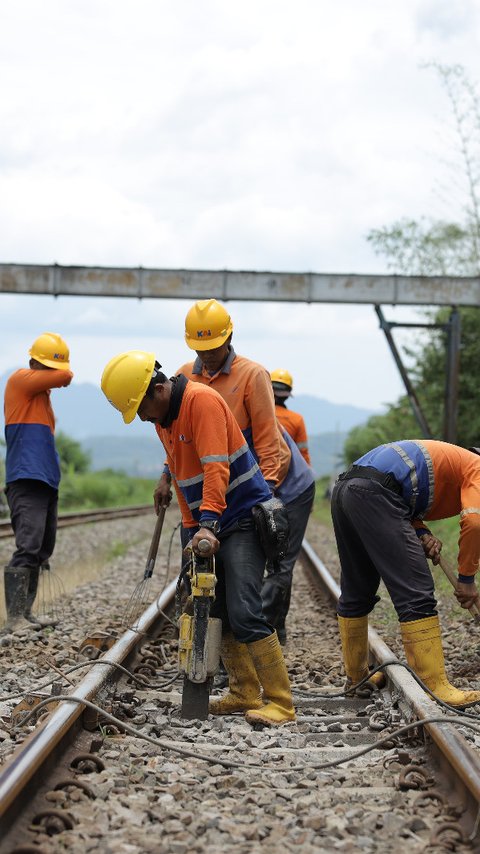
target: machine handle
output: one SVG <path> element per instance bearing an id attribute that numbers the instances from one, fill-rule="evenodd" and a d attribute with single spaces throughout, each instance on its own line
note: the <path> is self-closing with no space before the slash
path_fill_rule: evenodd
<path id="1" fill-rule="evenodd" d="M 166 509 L 165 507 L 161 507 L 158 514 L 152 539 L 147 558 L 144 575 L 144 579 L 149 578 L 152 576 L 158 551 L 159 543 L 163 525 Z"/>
<path id="2" fill-rule="evenodd" d="M 201 554 L 205 554 L 209 552 L 211 548 L 211 544 L 209 540 L 205 538 L 204 538 L 199 541 L 197 546 L 198 550 Z"/>

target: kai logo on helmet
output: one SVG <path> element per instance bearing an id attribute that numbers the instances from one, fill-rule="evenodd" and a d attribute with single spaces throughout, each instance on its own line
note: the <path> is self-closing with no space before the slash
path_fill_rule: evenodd
<path id="1" fill-rule="evenodd" d="M 232 333 L 233 325 L 227 310 L 217 300 L 213 299 L 201 300 L 194 304 L 188 312 L 185 321 L 185 340 L 189 348 L 197 351 L 215 349 L 223 345 Z"/>
<path id="2" fill-rule="evenodd" d="M 55 368 L 70 369 L 69 358 L 69 349 L 65 341 L 58 333 L 47 332 L 41 334 L 34 342 L 29 351 L 30 357 L 40 363 L 50 368 Z M 59 362 L 62 363 L 60 367 Z"/>

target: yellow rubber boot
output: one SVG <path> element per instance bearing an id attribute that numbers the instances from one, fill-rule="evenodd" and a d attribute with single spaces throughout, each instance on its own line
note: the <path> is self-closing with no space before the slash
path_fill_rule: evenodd
<path id="1" fill-rule="evenodd" d="M 209 704 L 210 713 L 216 715 L 225 715 L 260 708 L 263 704 L 261 696 L 261 688 L 253 662 L 246 644 L 237 642 L 231 633 L 222 637 L 221 655 L 229 677 L 229 692 L 221 698 L 211 700 Z"/>
<path id="2" fill-rule="evenodd" d="M 462 691 L 450 684 L 446 675 L 439 620 L 438 616 L 434 616 L 400 624 L 402 639 L 408 664 L 435 695 L 448 704 L 461 708 L 480 702 L 480 691 Z"/>
<path id="3" fill-rule="evenodd" d="M 338 620 L 345 670 L 347 678 L 346 688 L 359 682 L 369 674 L 368 657 L 368 615 L 349 619 L 338 615 Z M 370 678 L 370 680 L 354 692 L 356 696 L 368 697 L 374 688 L 382 688 L 387 683 L 383 672 L 379 671 Z"/>
<path id="4" fill-rule="evenodd" d="M 259 680 L 262 687 L 265 705 L 260 708 L 251 707 L 246 714 L 246 719 L 250 724 L 261 723 L 268 725 L 278 725 L 295 720 L 295 711 L 293 705 L 290 683 L 282 651 L 276 631 L 272 635 L 247 645 Z"/>

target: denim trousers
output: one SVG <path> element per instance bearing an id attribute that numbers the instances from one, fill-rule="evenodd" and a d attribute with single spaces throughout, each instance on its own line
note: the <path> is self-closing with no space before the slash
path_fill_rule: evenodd
<path id="1" fill-rule="evenodd" d="M 215 557 L 215 565 L 217 580 L 215 591 L 215 599 L 210 612 L 211 616 L 222 619 L 222 634 L 232 632 L 237 642 L 250 643 L 259 640 L 272 634 L 272 628 L 267 622 L 263 614 L 261 591 L 266 559 L 259 540 L 252 517 L 239 520 L 223 534 L 219 534 L 220 547 Z M 182 545 L 186 544 L 195 531 L 182 529 Z"/>
<path id="2" fill-rule="evenodd" d="M 315 494 L 315 482 L 294 500 L 286 505 L 289 522 L 289 543 L 285 557 L 273 564 L 267 564 L 267 573 L 264 580 L 262 590 L 263 610 L 268 622 L 276 628 L 283 629 L 290 605 L 292 583 L 294 567 L 300 551 L 311 511 Z"/>

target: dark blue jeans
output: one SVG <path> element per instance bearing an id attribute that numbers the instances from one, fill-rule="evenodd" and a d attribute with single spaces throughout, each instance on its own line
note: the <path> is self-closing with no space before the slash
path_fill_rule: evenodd
<path id="1" fill-rule="evenodd" d="M 401 496 L 377 482 L 366 478 L 355 478 L 337 482 L 332 492 L 331 509 L 341 566 L 341 593 L 337 609 L 340 616 L 349 618 L 363 616 L 371 611 L 378 600 L 377 591 L 382 578 L 390 595 L 400 622 L 408 622 L 437 614 L 433 580 L 422 546 L 411 524 L 409 509 Z"/>
<path id="2" fill-rule="evenodd" d="M 265 563 L 265 557 L 258 538 L 252 517 L 240 520 L 224 534 L 219 534 L 220 548 L 215 557 L 215 564 L 217 579 L 214 602 L 211 609 L 211 616 L 221 618 L 223 635 L 231 631 L 236 640 L 243 643 L 249 643 L 259 640 L 272 634 L 272 628 L 267 622 L 263 614 L 261 592 Z M 182 547 L 189 541 L 196 529 L 181 529 Z"/>
<path id="3" fill-rule="evenodd" d="M 225 535 L 220 534 L 220 548 L 216 556 L 216 572 L 217 576 L 216 599 L 211 611 L 211 615 L 222 619 L 223 633 L 232 632 L 236 640 L 243 643 L 251 643 L 271 635 L 273 629 L 267 622 L 263 613 L 261 591 L 265 565 L 265 556 L 256 532 L 253 519 L 246 518 L 238 521 Z"/>
<path id="4" fill-rule="evenodd" d="M 273 565 L 267 565 L 267 574 L 264 580 L 262 591 L 263 609 L 266 618 L 273 627 L 283 630 L 290 605 L 292 583 L 294 567 L 300 551 L 311 511 L 315 494 L 315 482 L 293 501 L 286 505 L 290 528 L 288 549 L 284 557 Z"/>
<path id="5" fill-rule="evenodd" d="M 6 489 L 6 495 L 10 511 L 11 522 L 15 537 L 16 549 L 9 562 L 8 567 L 28 567 L 35 571 L 51 557 L 55 546 L 57 525 L 58 497 L 58 491 L 42 481 L 30 479 L 21 479 L 8 483 Z"/>

